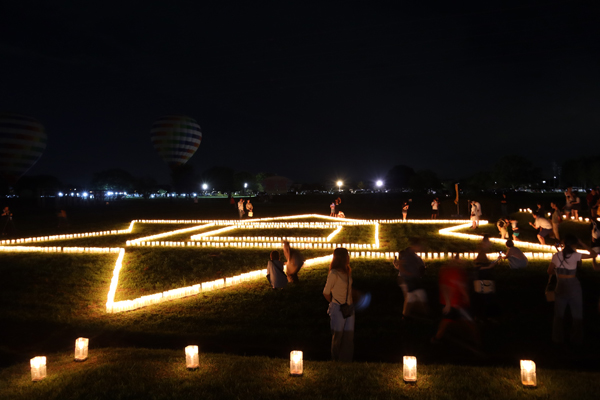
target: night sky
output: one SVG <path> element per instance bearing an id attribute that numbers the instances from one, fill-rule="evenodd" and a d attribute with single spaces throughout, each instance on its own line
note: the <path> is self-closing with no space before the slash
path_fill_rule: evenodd
<path id="1" fill-rule="evenodd" d="M 46 2 L 4 1 L 0 11 L 0 110 L 34 116 L 47 128 L 48 144 L 45 153 L 27 175 L 52 174 L 66 183 L 87 184 L 94 172 L 119 167 L 138 177 L 154 177 L 160 182 L 169 182 L 169 171 L 152 146 L 149 135 L 152 122 L 163 115 L 182 114 L 196 119 L 202 128 L 203 142 L 190 162 L 198 173 L 214 166 L 227 166 L 239 171 L 274 172 L 300 182 L 318 182 L 338 179 L 369 180 L 383 177 L 392 166 L 403 163 L 417 169 L 432 169 L 444 178 L 463 177 L 492 166 L 504 153 L 525 155 L 550 176 L 552 161 L 597 154 L 600 129 L 600 7 L 597 1 L 522 1 L 512 2 L 413 2 L 285 2 L 213 2 L 211 7 L 200 1 L 95 2 L 81 1 Z"/>

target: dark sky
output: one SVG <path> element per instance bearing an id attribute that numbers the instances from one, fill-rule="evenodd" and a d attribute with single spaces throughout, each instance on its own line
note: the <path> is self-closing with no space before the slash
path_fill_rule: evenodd
<path id="1" fill-rule="evenodd" d="M 369 180 L 384 176 L 393 165 L 405 164 L 417 169 L 432 169 L 442 177 L 461 177 L 491 166 L 503 154 L 519 154 L 527 157 L 550 174 L 552 161 L 595 154 L 600 132 L 600 7 L 596 1 L 526 1 L 444 2 L 442 6 L 429 2 L 324 2 L 227 2 L 177 1 L 111 2 L 71 1 L 3 2 L 0 11 L 0 110 L 33 116 L 43 123 L 49 136 L 45 154 L 27 174 L 53 174 L 64 182 L 86 184 L 93 172 L 120 167 L 139 177 L 154 177 L 160 182 L 169 182 L 168 169 L 149 142 L 152 122 L 162 115 L 183 114 L 196 119 L 203 130 L 203 143 L 190 161 L 198 173 L 217 164 L 252 172 L 275 172 L 298 181 L 311 182 L 339 179 Z"/>

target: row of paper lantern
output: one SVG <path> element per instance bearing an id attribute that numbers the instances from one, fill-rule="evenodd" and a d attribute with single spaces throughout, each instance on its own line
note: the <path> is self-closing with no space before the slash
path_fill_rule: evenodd
<path id="1" fill-rule="evenodd" d="M 39 237 L 25 238 L 5 240 L 0 241 L 0 245 L 19 244 L 39 242 L 61 240 L 78 239 L 92 237 L 121 234 L 132 233 L 128 230 L 114 230 L 112 231 L 94 232 L 71 234 L 67 234 L 47 236 Z"/>
<path id="2" fill-rule="evenodd" d="M 260 277 L 264 277 L 267 273 L 267 269 L 263 269 L 240 274 L 232 277 L 223 278 L 186 287 L 174 289 L 150 295 L 143 296 L 132 300 L 125 300 L 116 302 L 112 301 L 107 301 L 106 308 L 107 313 L 116 313 L 133 310 L 167 301 L 186 297 L 196 295 L 202 292 L 206 292 L 239 284 L 246 281 L 255 280 Z"/>
<path id="3" fill-rule="evenodd" d="M 205 236 L 200 238 L 201 241 L 226 241 L 233 242 L 237 241 L 258 242 L 281 242 L 285 240 L 289 242 L 327 242 L 326 237 L 272 237 L 258 236 L 254 237 L 250 236 L 240 236 L 236 237 L 230 236 Z"/>
<path id="4" fill-rule="evenodd" d="M 537 386 L 536 367 L 535 363 L 530 360 L 520 360 L 521 374 L 521 381 L 524 386 L 533 387 Z M 30 360 L 32 382 L 43 380 L 47 375 L 47 361 L 45 356 L 37 356 Z M 413 383 L 417 381 L 417 359 L 413 356 L 403 356 L 403 381 Z M 299 350 L 290 351 L 290 375 L 295 376 L 303 376 L 303 352 Z M 191 370 L 195 370 L 200 368 L 198 345 L 190 345 L 185 348 L 186 369 Z M 74 360 L 78 362 L 82 362 L 88 359 L 89 345 L 89 338 L 78 338 L 75 343 L 75 353 Z"/>
<path id="5" fill-rule="evenodd" d="M 405 220 L 401 219 L 385 219 L 383 220 L 377 220 L 375 221 L 381 224 L 394 224 L 403 223 L 426 224 L 459 224 L 470 223 L 470 220 L 461 220 L 439 219 L 409 219 Z"/>
<path id="6" fill-rule="evenodd" d="M 28 246 L 1 246 L 0 251 L 5 252 L 32 252 L 55 253 L 118 253 L 122 248 L 110 248 L 88 247 L 50 247 Z"/>
<path id="7" fill-rule="evenodd" d="M 441 229 L 438 232 L 440 235 L 470 240 L 482 240 L 483 236 L 463 233 L 453 232 L 456 230 L 467 228 L 471 226 L 471 224 L 465 224 L 457 226 Z M 555 252 L 556 250 L 554 246 L 537 243 L 518 241 L 518 246 L 527 248 L 540 250 L 544 251 Z M 489 240 L 496 243 L 503 244 L 507 241 L 504 239 L 491 237 Z M 486 221 L 481 221 L 480 225 L 489 223 Z"/>
<path id="8" fill-rule="evenodd" d="M 221 247 L 250 248 L 277 248 L 282 246 L 281 242 L 213 242 L 209 241 L 195 242 L 170 242 L 166 241 L 156 242 L 138 242 L 128 241 L 126 245 L 137 247 Z M 371 244 L 358 244 L 326 243 L 290 243 L 290 246 L 299 249 L 334 249 L 340 247 L 344 247 L 348 249 L 375 249 L 377 245 Z"/>
<path id="9" fill-rule="evenodd" d="M 576 218 L 574 216 L 570 216 L 570 220 L 582 222 L 588 222 L 590 221 L 589 218 L 580 217 Z M 531 208 L 528 208 L 524 209 L 522 208 L 518 210 L 521 212 L 532 213 L 534 213 L 533 212 Z M 567 218 L 566 214 L 563 214 L 562 217 L 563 220 L 567 219 Z M 552 214 L 551 212 L 547 212 L 546 216 L 550 217 Z M 600 218 L 598 218 L 596 219 L 600 220 Z"/>
<path id="10" fill-rule="evenodd" d="M 164 237 L 187 233 L 206 228 L 215 225 L 212 223 L 208 223 L 210 224 L 201 225 L 188 228 L 185 228 L 173 231 L 163 233 L 149 236 L 132 240 L 126 242 L 129 243 L 142 242 L 151 240 Z"/>
<path id="11" fill-rule="evenodd" d="M 119 277 L 122 266 L 122 262 L 125 252 L 121 250 L 113 271 L 113 275 L 107 299 L 106 307 L 107 313 L 115 313 L 132 310 L 159 303 L 166 301 L 198 294 L 202 291 L 207 291 L 239 284 L 246 281 L 257 279 L 268 274 L 266 269 L 257 270 L 226 278 L 191 286 L 145 296 L 131 300 L 114 302 L 114 298 L 118 284 Z M 327 262 L 332 259 L 332 255 L 327 255 L 306 260 L 304 266 L 306 268 L 318 264 Z"/>
<path id="12" fill-rule="evenodd" d="M 245 224 L 241 224 L 237 221 L 207 220 L 133 220 L 130 224 L 129 228 L 124 230 L 117 230 L 71 234 L 66 234 L 47 236 L 4 240 L 0 241 L 0 245 L 5 245 L 60 240 L 77 239 L 118 234 L 127 234 L 132 232 L 135 223 L 153 223 L 157 224 L 194 223 L 206 224 L 206 225 L 174 231 L 138 239 L 134 239 L 137 241 L 147 241 L 152 238 L 165 237 L 204 228 L 211 225 L 235 225 L 228 228 L 231 229 L 248 229 L 271 228 L 314 228 L 329 229 L 338 228 L 342 225 L 367 225 L 379 223 L 403 223 L 407 222 L 416 223 L 458 223 L 463 221 L 455 220 L 393 220 L 353 221 L 343 224 L 338 223 L 302 222 L 290 223 L 286 222 L 280 223 L 258 223 L 254 222 Z M 317 217 L 319 215 L 306 215 L 304 216 L 296 216 L 292 218 L 308 217 L 313 216 Z M 487 223 L 487 221 L 481 221 L 481 223 Z"/>

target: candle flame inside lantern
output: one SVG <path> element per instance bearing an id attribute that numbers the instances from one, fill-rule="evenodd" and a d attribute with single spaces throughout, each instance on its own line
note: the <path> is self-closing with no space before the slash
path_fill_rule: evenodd
<path id="1" fill-rule="evenodd" d="M 417 362 L 416 357 L 412 356 L 403 356 L 403 380 L 406 382 L 415 382 L 417 379 Z"/>
<path id="2" fill-rule="evenodd" d="M 46 356 L 39 356 L 31 359 L 30 361 L 32 381 L 40 381 L 46 377 Z"/>
<path id="3" fill-rule="evenodd" d="M 290 374 L 294 376 L 301 376 L 303 373 L 303 352 L 301 351 L 291 351 L 290 356 Z"/>
<path id="4" fill-rule="evenodd" d="M 537 386 L 536 370 L 536 366 L 534 362 L 530 360 L 520 360 L 521 370 L 521 380 L 523 385 L 533 387 Z"/>
<path id="5" fill-rule="evenodd" d="M 198 346 L 194 346 L 190 345 L 185 348 L 186 358 L 186 367 L 189 369 L 194 369 L 199 368 Z"/>
<path id="6" fill-rule="evenodd" d="M 88 349 L 89 339 L 80 337 L 76 340 L 75 345 L 75 357 L 74 357 L 76 361 L 85 361 L 88 357 Z"/>

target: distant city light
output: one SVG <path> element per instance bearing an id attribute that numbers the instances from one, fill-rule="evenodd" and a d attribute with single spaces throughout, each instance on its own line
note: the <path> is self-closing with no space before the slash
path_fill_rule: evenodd
<path id="1" fill-rule="evenodd" d="M 381 180 L 377 180 L 377 181 L 376 183 L 377 187 L 381 187 L 383 185 L 383 181 Z"/>
<path id="2" fill-rule="evenodd" d="M 203 190 L 207 190 L 208 188 L 208 186 L 205 182 L 203 185 L 202 183 L 202 188 Z"/>
<path id="3" fill-rule="evenodd" d="M 248 184 L 246 183 L 244 183 L 244 188 L 247 188 Z"/>
<path id="4" fill-rule="evenodd" d="M 63 197 L 63 193 L 61 192 L 59 192 L 58 195 L 59 197 Z"/>
<path id="5" fill-rule="evenodd" d="M 88 193 L 85 192 L 81 195 L 84 197 L 88 197 Z"/>
<path id="6" fill-rule="evenodd" d="M 111 191 L 107 192 L 108 197 L 109 196 L 112 196 L 114 193 Z"/>

